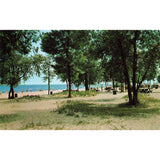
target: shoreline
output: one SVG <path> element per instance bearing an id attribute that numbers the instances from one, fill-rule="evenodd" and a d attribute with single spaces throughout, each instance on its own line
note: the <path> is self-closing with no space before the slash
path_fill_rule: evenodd
<path id="1" fill-rule="evenodd" d="M 25 96 L 29 96 L 33 95 L 33 96 L 37 95 L 40 96 L 44 95 L 48 95 L 48 90 L 44 90 L 46 91 L 39 91 L 25 92 L 21 93 L 23 92 L 14 92 L 18 94 L 18 95 L 17 99 L 18 98 Z M 7 98 L 8 98 L 8 93 L 4 93 L 0 94 L 0 99 Z M 50 90 L 50 93 L 52 91 L 52 95 L 53 94 L 59 93 L 64 91 L 62 90 L 55 90 Z M 79 91 L 83 91 L 86 89 L 83 88 L 81 89 L 79 89 Z"/>
<path id="2" fill-rule="evenodd" d="M 22 92 L 24 93 L 20 92 L 14 92 L 18 94 L 18 95 L 17 99 L 18 98 L 25 96 L 37 95 L 41 96 L 42 95 L 48 95 L 48 91 L 34 91 L 30 92 Z M 0 95 L 0 99 L 4 98 L 8 98 L 8 93 L 3 93 Z M 53 90 L 55 91 L 51 90 L 50 93 L 52 91 L 53 94 L 58 93 L 64 91 L 62 90 Z"/>

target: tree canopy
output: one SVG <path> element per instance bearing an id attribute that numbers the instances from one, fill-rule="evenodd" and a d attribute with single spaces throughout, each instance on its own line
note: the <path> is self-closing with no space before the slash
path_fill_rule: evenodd
<path id="1" fill-rule="evenodd" d="M 14 98 L 14 91 L 13 87 L 19 84 L 22 79 L 27 80 L 31 74 L 31 65 L 32 63 L 30 58 L 26 55 L 32 51 L 36 51 L 36 49 L 32 44 L 37 42 L 38 40 L 38 31 L 17 30 L 8 30 L 10 31 L 4 30 L 6 31 L 0 31 L 0 84 L 5 84 L 10 86 L 9 98 Z M 10 96 L 10 93 L 12 93 L 12 96 Z"/>
<path id="2" fill-rule="evenodd" d="M 42 34 L 41 39 L 41 49 L 52 57 L 50 60 L 44 60 L 44 57 L 38 56 L 27 56 L 31 51 L 36 52 L 37 50 L 32 44 L 37 42 L 38 38 L 38 31 L 30 31 L 20 30 L 18 31 L 0 31 L 0 83 L 10 85 L 12 91 L 13 86 L 18 84 L 22 78 L 25 80 L 31 75 L 30 66 L 34 69 L 39 76 L 42 71 L 45 75 L 44 79 L 50 81 L 49 77 L 51 78 L 55 75 L 50 73 L 50 69 L 54 67 L 54 72 L 62 81 L 66 81 L 69 86 L 69 93 L 68 97 L 71 97 L 71 85 L 74 84 L 78 87 L 82 82 L 85 86 L 85 89 L 88 90 L 90 84 L 98 83 L 102 81 L 112 81 L 114 86 L 114 82 L 127 83 L 129 103 L 137 105 L 138 101 L 138 91 L 144 80 L 151 80 L 157 77 L 160 57 L 160 32 L 156 30 L 54 30 Z"/>

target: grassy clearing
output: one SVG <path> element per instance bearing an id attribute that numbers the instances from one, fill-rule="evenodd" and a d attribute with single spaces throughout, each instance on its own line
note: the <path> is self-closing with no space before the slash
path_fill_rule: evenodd
<path id="1" fill-rule="evenodd" d="M 154 114 L 160 114 L 160 109 L 158 108 L 149 108 L 143 107 L 143 105 L 140 106 L 142 107 L 131 107 L 126 104 L 114 105 L 107 104 L 103 105 L 97 105 L 90 103 L 86 103 L 79 101 L 68 101 L 67 103 L 56 111 L 57 112 L 60 114 L 64 114 L 67 116 L 81 117 L 79 116 L 81 115 L 89 116 L 90 115 L 99 116 L 103 118 L 106 116 L 123 117 L 148 117 L 150 114 L 150 116 Z"/>
<path id="2" fill-rule="evenodd" d="M 57 110 L 44 110 L 18 111 L 14 114 L 0 115 L 0 129 L 20 129 L 24 130 L 31 129 L 52 129 L 56 130 L 77 129 L 126 129 L 130 128 L 125 124 L 130 124 L 130 121 L 132 121 L 131 125 L 140 121 L 141 119 L 141 123 L 148 120 L 147 118 L 154 117 L 160 115 L 160 111 L 159 104 L 160 100 L 155 99 L 143 94 L 140 94 L 139 97 L 142 103 L 136 107 L 132 106 L 128 106 L 126 103 L 120 104 L 111 104 L 107 103 L 116 100 L 112 98 L 108 99 L 104 99 L 104 98 L 96 100 L 90 101 L 75 101 L 69 100 L 65 102 L 63 100 L 63 104 L 59 106 Z M 28 101 L 36 99 L 40 99 L 37 97 L 25 97 Z M 61 98 L 61 94 L 67 96 L 67 93 L 58 93 L 56 98 Z M 44 97 L 40 97 L 41 101 L 47 99 Z M 55 97 L 52 94 L 46 97 Z M 103 104 L 96 102 L 104 102 Z M 23 97 L 20 101 L 25 99 Z"/>

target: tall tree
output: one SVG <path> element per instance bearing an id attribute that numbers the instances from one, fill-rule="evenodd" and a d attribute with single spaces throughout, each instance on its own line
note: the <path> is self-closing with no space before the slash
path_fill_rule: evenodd
<path id="1" fill-rule="evenodd" d="M 76 70 L 80 71 L 79 73 L 81 77 L 81 83 L 83 83 L 85 87 L 85 90 L 89 90 L 89 86 L 92 84 L 96 84 L 94 83 L 102 81 L 102 72 L 103 72 L 101 64 L 100 59 L 96 57 L 94 51 L 95 53 L 95 45 L 94 40 L 97 35 L 96 31 L 93 30 L 87 31 L 88 36 L 87 37 L 84 41 L 85 41 L 78 49 L 78 51 L 76 51 L 77 55 L 76 53 L 77 57 L 74 59 L 77 59 L 76 66 L 78 66 L 78 69 Z"/>
<path id="2" fill-rule="evenodd" d="M 43 34 L 42 39 L 41 47 L 43 51 L 47 53 L 52 55 L 55 63 L 54 66 L 55 72 L 64 82 L 64 80 L 68 81 L 69 85 L 69 94 L 68 96 L 70 99 L 71 95 L 71 85 L 74 78 L 75 77 L 74 60 L 75 49 L 79 48 L 81 45 L 81 44 L 87 36 L 85 31 L 81 31 L 77 30 L 78 31 L 66 30 L 56 30 L 54 31 L 53 31 Z"/>
<path id="3" fill-rule="evenodd" d="M 26 56 L 30 51 L 34 51 L 37 49 L 31 44 L 37 42 L 38 38 L 38 31 L 33 31 L 21 30 L 15 31 L 17 30 L 12 30 L 8 31 L 6 30 L 4 31 L 0 31 L 0 84 L 6 84 L 10 86 L 9 99 L 10 98 L 14 98 L 14 91 L 13 87 L 19 83 L 20 83 L 21 79 L 27 80 L 26 79 L 29 77 L 31 64 L 30 58 Z M 11 96 L 10 94 L 11 92 L 12 94 Z"/>
<path id="4" fill-rule="evenodd" d="M 148 79 L 151 75 L 148 74 L 151 73 L 156 73 L 156 70 L 159 58 L 160 46 L 160 35 L 159 31 L 149 30 L 124 30 L 118 31 L 114 30 L 110 30 L 108 31 L 99 31 L 98 33 L 98 37 L 100 37 L 96 39 L 96 45 L 97 55 L 103 60 L 104 57 L 110 57 L 110 61 L 109 61 L 105 64 L 111 63 L 111 70 L 113 71 L 111 75 L 112 79 L 117 77 L 121 77 L 116 75 L 120 73 L 124 75 L 123 78 L 127 84 L 128 88 L 128 92 L 129 102 L 131 104 L 135 104 L 135 106 L 138 102 L 138 91 L 140 86 L 144 80 Z M 152 78 L 156 74 L 152 74 Z"/>
<path id="5" fill-rule="evenodd" d="M 48 81 L 48 96 L 50 93 L 50 85 L 51 81 L 54 77 L 55 75 L 52 65 L 53 65 L 53 61 L 51 56 L 46 56 L 48 57 L 43 57 L 45 58 L 42 64 L 42 73 L 44 74 L 43 79 L 44 81 Z"/>
<path id="6" fill-rule="evenodd" d="M 127 82 L 128 88 L 129 103 L 132 104 L 136 105 L 138 102 L 138 92 L 139 88 L 142 83 L 146 78 L 150 70 L 154 71 L 153 70 L 152 66 L 156 66 L 158 62 L 159 56 L 159 51 L 160 35 L 158 31 L 149 31 L 141 30 L 143 31 L 137 30 L 133 31 L 131 30 L 127 31 L 126 30 L 122 31 L 107 31 L 107 41 L 108 41 L 107 45 L 110 46 L 109 50 L 107 51 L 111 53 L 112 57 L 119 57 L 120 63 L 121 61 L 121 66 L 123 69 L 126 82 Z"/>

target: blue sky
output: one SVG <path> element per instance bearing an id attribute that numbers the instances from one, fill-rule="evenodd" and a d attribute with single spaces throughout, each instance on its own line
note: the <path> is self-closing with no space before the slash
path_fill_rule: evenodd
<path id="1" fill-rule="evenodd" d="M 43 78 L 43 74 L 39 77 L 35 75 L 28 79 L 26 82 L 22 81 L 21 84 L 46 84 L 49 82 L 45 81 L 47 82 L 44 82 L 42 76 Z M 64 84 L 64 82 L 62 82 L 58 79 L 57 78 L 56 76 L 51 82 L 51 84 Z M 46 53 L 42 52 L 40 48 L 40 43 L 42 42 L 38 41 L 40 42 L 36 42 L 38 43 L 34 46 L 39 47 L 39 52 L 37 53 L 41 54 L 46 55 Z M 40 30 L 41 34 L 43 32 L 47 32 L 51 30 Z M 30 54 L 32 54 L 31 52 Z"/>

